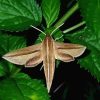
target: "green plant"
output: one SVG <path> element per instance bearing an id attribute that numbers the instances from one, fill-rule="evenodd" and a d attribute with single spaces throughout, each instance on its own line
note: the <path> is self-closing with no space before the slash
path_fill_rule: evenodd
<path id="1" fill-rule="evenodd" d="M 84 57 L 78 59 L 78 64 L 80 64 L 80 67 L 85 69 L 89 71 L 99 82 L 100 80 L 100 60 L 98 59 L 100 55 L 99 53 L 100 51 L 100 46 L 99 48 L 100 42 L 100 27 L 99 25 L 100 21 L 99 16 L 100 18 L 100 4 L 99 0 L 79 0 L 61 17 L 63 18 L 59 18 L 61 1 L 59 0 L 43 0 L 39 3 L 41 6 L 38 5 L 36 1 L 32 0 L 0 0 L 0 52 L 0 56 L 2 57 L 5 53 L 21 48 L 26 47 L 26 38 L 23 36 L 18 36 L 14 35 L 14 31 L 17 34 L 27 30 L 33 26 L 37 27 L 40 26 L 45 33 L 50 33 L 68 20 L 71 15 L 80 8 L 81 14 L 83 17 L 83 21 L 76 25 L 63 31 L 59 29 L 56 30 L 52 35 L 53 38 L 57 41 L 62 42 L 65 40 L 70 40 L 71 42 L 85 45 L 87 47 L 86 56 L 84 53 Z M 0 100 L 47 100 L 51 99 L 49 97 L 46 89 L 41 81 L 36 79 L 32 79 L 26 74 L 21 72 L 21 71 L 23 67 L 21 66 L 14 65 L 2 59 L 0 59 L 0 75 L 1 79 L 0 84 Z M 41 32 L 35 42 L 36 43 L 40 43 L 45 37 L 45 35 Z M 74 31 L 73 34 L 71 31 L 78 28 L 80 29 L 78 31 Z M 79 28 L 81 26 L 84 25 L 83 29 Z M 56 65 L 59 65 L 60 61 L 59 62 L 58 60 Z M 43 17 L 46 23 L 46 26 L 43 20 Z"/>

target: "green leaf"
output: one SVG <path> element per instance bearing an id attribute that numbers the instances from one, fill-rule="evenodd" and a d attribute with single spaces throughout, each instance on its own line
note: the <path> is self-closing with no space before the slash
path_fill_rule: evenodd
<path id="1" fill-rule="evenodd" d="M 21 73 L 20 73 L 15 76 L 16 77 L 6 79 L 1 81 L 0 84 L 0 100 L 50 100 L 48 95 L 47 90 L 44 86 L 41 81 L 34 79 L 35 80 L 30 79 L 30 77 L 25 74 Z"/>
<path id="2" fill-rule="evenodd" d="M 62 31 L 58 30 L 54 32 L 52 36 L 53 36 L 54 40 L 59 42 L 63 42 L 64 40 Z"/>
<path id="3" fill-rule="evenodd" d="M 87 70 L 96 78 L 97 78 L 98 81 L 100 81 L 100 58 L 99 60 L 100 54 L 100 39 L 97 34 L 92 32 L 92 31 L 87 28 L 84 29 L 78 32 L 71 34 L 66 34 L 65 38 L 66 36 L 66 40 L 67 39 L 71 40 L 72 42 L 85 45 L 87 47 L 87 51 L 85 57 L 81 58 L 79 61 L 81 68 L 85 68 Z"/>
<path id="4" fill-rule="evenodd" d="M 42 7 L 43 15 L 45 19 L 47 25 L 47 29 L 48 28 L 55 22 L 58 17 L 60 9 L 60 0 L 42 0 Z"/>
<path id="5" fill-rule="evenodd" d="M 7 60 L 1 60 L 0 63 L 0 77 L 4 76 L 7 77 L 16 75 L 21 69 L 23 67 L 19 66 L 21 67 L 15 66 L 15 65 L 11 63 L 6 61 Z"/>
<path id="6" fill-rule="evenodd" d="M 0 55 L 4 55 L 4 54 L 13 50 L 15 50 L 26 46 L 26 41 L 24 37 L 15 36 L 3 33 L 0 33 Z"/>
<path id="7" fill-rule="evenodd" d="M 80 5 L 82 15 L 85 21 L 86 21 L 87 29 L 84 30 L 80 32 L 78 32 L 75 34 L 73 34 L 70 39 L 72 40 L 71 38 L 75 38 L 73 39 L 74 42 L 74 40 L 79 42 L 80 43 L 84 42 L 82 43 L 85 44 L 90 51 L 90 52 L 86 57 L 79 61 L 79 62 L 81 65 L 81 67 L 83 67 L 89 71 L 90 71 L 92 75 L 96 77 L 98 80 L 99 82 L 100 80 L 100 60 L 98 59 L 100 55 L 99 51 L 100 53 L 100 24 L 99 26 L 100 20 L 100 4 L 99 0 L 79 0 L 79 7 Z"/>
<path id="8" fill-rule="evenodd" d="M 8 62 L 4 60 L 3 60 L 1 61 L 0 62 L 0 77 L 5 76 L 11 75 L 9 74 L 12 68 Z M 14 65 L 14 67 L 15 67 L 15 66 Z"/>
<path id="9" fill-rule="evenodd" d="M 21 48 L 26 46 L 26 41 L 24 37 L 14 36 L 3 33 L 0 33 L 0 56 L 2 56 L 7 53 L 13 50 Z M 0 76 L 8 75 L 9 73 L 9 75 L 17 73 L 22 67 L 20 67 L 20 68 L 15 66 L 15 65 L 12 64 L 7 61 L 3 60 L 1 60 L 0 63 Z"/>
<path id="10" fill-rule="evenodd" d="M 66 34 L 66 38 L 71 40 L 72 41 L 76 43 L 83 44 L 87 46 L 87 50 L 89 50 L 89 52 L 85 52 L 88 54 L 86 56 L 79 60 L 79 62 L 81 66 L 82 67 L 89 71 L 95 78 L 97 78 L 98 81 L 100 81 L 100 60 L 98 59 L 100 55 L 100 27 L 99 22 L 100 24 L 100 17 L 99 19 L 100 15 L 100 2 L 97 0 L 79 0 L 79 5 L 81 9 L 81 12 L 83 17 L 86 22 L 87 28 L 84 29 L 80 31 L 73 34 L 67 35 Z"/>
<path id="11" fill-rule="evenodd" d="M 35 42 L 36 44 L 41 43 L 44 39 L 46 35 L 45 35 L 42 33 L 41 32 Z"/>
<path id="12" fill-rule="evenodd" d="M 81 9 L 82 16 L 84 17 L 84 21 L 85 20 L 88 27 L 89 28 L 93 31 L 96 32 L 94 33 L 99 35 L 100 29 L 100 1 L 98 0 L 79 0 L 79 5 Z"/>
<path id="13" fill-rule="evenodd" d="M 30 25 L 34 25 L 35 26 L 39 24 L 41 22 L 42 18 L 41 10 L 38 5 L 34 0 L 0 0 L 0 29 L 2 29 L 12 31 L 22 31 L 30 27 Z"/>
<path id="14" fill-rule="evenodd" d="M 5 63 L 0 62 L 0 77 L 4 76 L 5 74 L 6 76 L 6 70 L 2 65 Z"/>

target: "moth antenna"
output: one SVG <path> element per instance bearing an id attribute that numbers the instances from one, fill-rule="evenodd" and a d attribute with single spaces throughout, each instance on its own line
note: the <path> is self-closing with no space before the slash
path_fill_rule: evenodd
<path id="1" fill-rule="evenodd" d="M 54 32 L 61 27 L 64 23 L 63 23 L 57 27 L 52 31 L 50 35 L 53 35 Z"/>
<path id="2" fill-rule="evenodd" d="M 31 27 L 37 30 L 45 35 L 47 34 L 38 28 L 32 25 L 30 25 Z"/>
<path id="3" fill-rule="evenodd" d="M 58 86 L 53 92 L 54 93 L 58 91 L 64 84 L 64 82 Z"/>
<path id="4" fill-rule="evenodd" d="M 56 41 L 62 38 L 63 36 L 62 34 L 60 37 L 55 39 L 55 41 Z"/>
<path id="5" fill-rule="evenodd" d="M 43 68 L 43 64 L 40 69 L 40 72 Z"/>

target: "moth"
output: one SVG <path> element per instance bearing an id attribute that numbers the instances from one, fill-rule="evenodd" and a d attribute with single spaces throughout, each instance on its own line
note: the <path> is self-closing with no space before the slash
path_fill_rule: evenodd
<path id="1" fill-rule="evenodd" d="M 4 59 L 7 60 L 12 63 L 20 65 L 25 65 L 25 67 L 35 67 L 42 62 L 43 62 L 43 66 L 46 80 L 47 88 L 48 92 L 49 92 L 51 87 L 54 75 L 55 67 L 55 59 L 58 59 L 64 62 L 70 62 L 75 60 L 75 58 L 80 56 L 81 55 L 82 55 L 86 48 L 85 46 L 77 44 L 65 43 L 56 42 L 52 37 L 53 36 L 47 35 L 46 35 L 45 39 L 41 42 L 43 43 L 36 44 L 31 46 L 16 50 L 17 51 L 13 51 L 8 53 L 3 56 Z"/>

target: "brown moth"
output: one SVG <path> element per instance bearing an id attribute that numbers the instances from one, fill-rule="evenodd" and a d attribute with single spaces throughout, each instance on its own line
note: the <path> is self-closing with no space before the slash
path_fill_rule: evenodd
<path id="1" fill-rule="evenodd" d="M 55 59 L 58 59 L 64 62 L 70 62 L 74 60 L 75 58 L 80 56 L 81 55 L 82 55 L 86 48 L 85 46 L 77 44 L 65 43 L 60 43 L 55 41 L 50 35 L 46 35 L 45 39 L 42 42 L 42 43 L 34 45 L 27 47 L 11 52 L 4 55 L 3 58 L 7 60 L 12 63 L 20 65 L 25 65 L 25 67 L 34 67 L 41 63 L 43 60 L 44 71 L 46 79 L 46 81 L 48 92 L 49 92 L 51 87 L 54 75 L 55 67 Z"/>

